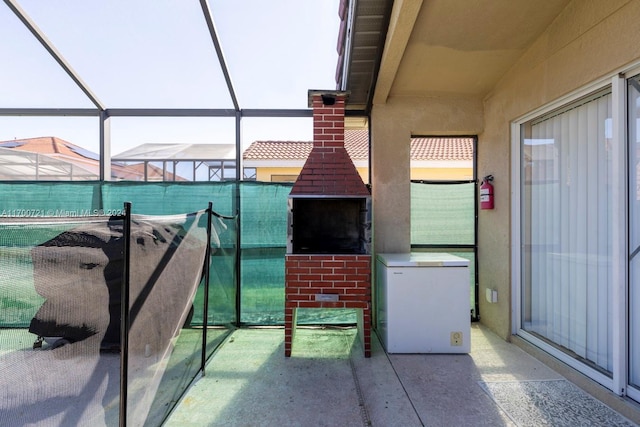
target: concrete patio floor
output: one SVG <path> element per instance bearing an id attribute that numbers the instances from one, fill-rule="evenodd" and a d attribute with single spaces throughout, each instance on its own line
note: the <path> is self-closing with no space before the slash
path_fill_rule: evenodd
<path id="1" fill-rule="evenodd" d="M 640 405 L 618 397 L 562 364 L 546 360 L 554 369 L 531 355 L 537 351 L 519 339 L 515 345 L 506 342 L 481 325 L 472 324 L 471 353 L 454 355 L 416 354 L 387 354 L 374 334 L 372 338 L 372 358 L 364 358 L 361 345 L 354 328 L 298 328 L 293 345 L 292 357 L 284 358 L 284 333 L 281 328 L 236 329 L 208 362 L 205 376 L 198 379 L 185 394 L 164 425 L 171 426 L 483 426 L 544 425 L 634 425 L 640 424 Z M 489 386 L 538 386 L 566 386 L 554 397 L 542 397 L 542 407 L 528 397 L 514 397 L 514 405 L 501 405 Z M 575 407 L 581 398 L 594 414 L 581 419 L 565 408 Z M 519 413 L 522 408 L 532 409 L 536 412 Z M 595 396 L 603 405 L 590 397 Z"/>

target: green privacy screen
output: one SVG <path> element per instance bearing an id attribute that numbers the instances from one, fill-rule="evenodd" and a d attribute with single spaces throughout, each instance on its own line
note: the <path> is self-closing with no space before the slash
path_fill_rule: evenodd
<path id="1" fill-rule="evenodd" d="M 221 235 L 223 239 L 218 250 L 213 252 L 211 273 L 212 293 L 210 299 L 214 309 L 209 312 L 215 326 L 237 322 L 236 265 L 231 260 L 239 254 L 241 258 L 241 322 L 249 324 L 284 324 L 284 258 L 286 243 L 287 198 L 292 185 L 249 182 L 183 183 L 83 182 L 0 182 L 0 216 L 42 217 L 46 216 L 79 217 L 98 214 L 116 215 L 121 213 L 124 202 L 132 202 L 133 214 L 152 215 L 169 215 L 195 211 L 207 206 L 210 200 L 213 204 L 213 210 L 224 216 L 234 216 L 238 210 L 238 199 L 241 204 L 241 252 L 230 254 L 231 248 L 235 251 L 237 233 L 228 231 Z M 202 313 L 194 312 L 194 322 L 202 322 Z M 230 228 L 227 220 L 221 221 L 220 226 Z M 196 298 L 204 298 L 200 289 Z"/>
<path id="2" fill-rule="evenodd" d="M 470 307 L 472 319 L 477 319 L 478 314 L 476 281 L 476 258 L 477 254 L 475 239 L 475 183 L 471 182 L 459 183 L 425 183 L 411 182 L 411 243 L 413 251 L 445 252 L 468 259 L 470 274 Z"/>
<path id="3" fill-rule="evenodd" d="M 61 182 L 0 182 L 0 216 L 84 216 L 88 214 L 120 214 L 124 202 L 132 202 L 133 214 L 152 215 L 169 215 L 200 210 L 211 201 L 215 212 L 225 216 L 234 216 L 240 209 L 240 322 L 253 325 L 280 325 L 284 323 L 284 260 L 286 249 L 287 200 L 292 185 L 287 183 L 231 182 L 203 183 Z M 474 245 L 474 184 L 438 185 L 412 183 L 411 245 L 437 244 Z M 210 298 L 215 310 L 210 310 L 215 325 L 235 323 L 237 319 L 236 269 L 230 247 L 235 251 L 235 232 L 226 234 L 219 250 L 212 255 L 212 281 L 218 281 Z M 299 313 L 299 323 L 350 323 L 356 320 L 351 313 L 338 314 L 336 309 L 322 313 L 315 309 Z M 475 263 L 474 252 L 456 248 L 455 252 L 471 259 L 472 269 Z M 193 322 L 201 322 L 202 314 L 195 312 Z M 197 298 L 203 298 L 199 291 Z"/>
<path id="4" fill-rule="evenodd" d="M 0 216 L 24 216 L 28 217 L 59 216 L 71 217 L 104 214 L 109 215 L 121 212 L 125 201 L 132 202 L 134 214 L 155 215 L 166 215 L 197 211 L 207 206 L 209 201 L 213 202 L 213 209 L 220 214 L 230 216 L 234 214 L 233 203 L 234 183 L 221 183 L 217 185 L 194 183 L 179 183 L 73 182 L 66 183 L 54 182 L 0 182 Z"/>
<path id="5" fill-rule="evenodd" d="M 474 205 L 475 183 L 437 184 L 411 183 L 411 245 L 475 245 L 475 214 Z"/>
<path id="6" fill-rule="evenodd" d="M 241 214 L 241 261 L 242 284 L 241 289 L 241 321 L 246 324 L 261 325 L 284 324 L 284 261 L 286 249 L 288 196 L 291 189 L 291 184 L 247 183 L 241 186 L 242 209 Z"/>

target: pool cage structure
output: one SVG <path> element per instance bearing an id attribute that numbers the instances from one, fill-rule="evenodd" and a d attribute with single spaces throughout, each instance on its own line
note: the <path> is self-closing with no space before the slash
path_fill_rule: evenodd
<path id="1" fill-rule="evenodd" d="M 0 263 L 4 274 L 0 284 L 3 309 L 0 318 L 0 382 L 7 395 L 0 403 L 0 425 L 33 425 L 41 423 L 60 425 L 160 425 L 194 378 L 204 374 L 205 362 L 228 333 L 234 307 L 225 307 L 220 294 L 235 281 L 237 216 L 224 216 L 214 212 L 211 201 L 206 209 L 181 215 L 132 215 L 130 202 L 108 214 L 71 217 L 5 217 L 0 220 Z"/>
<path id="2" fill-rule="evenodd" d="M 17 0 L 4 0 L 4 4 L 47 52 L 91 104 L 90 108 L 0 107 L 0 117 L 30 117 L 96 119 L 99 150 L 95 159 L 98 163 L 97 171 L 87 178 L 63 171 L 71 179 L 95 179 L 102 181 L 123 179 L 122 168 L 137 166 L 142 179 L 146 181 L 152 172 L 160 175 L 162 181 L 208 181 L 253 180 L 256 172 L 251 168 L 245 171 L 242 164 L 242 124 L 244 119 L 311 119 L 313 111 L 303 108 L 241 108 L 222 47 L 208 0 L 199 0 L 200 12 L 206 26 L 206 31 L 223 78 L 227 94 L 216 94 L 219 98 L 228 97 L 230 108 L 110 108 L 96 93 L 74 68 Z M 127 119 L 144 120 L 162 119 L 195 120 L 224 120 L 225 124 L 233 122 L 235 141 L 231 143 L 193 144 L 189 153 L 174 157 L 172 151 L 168 155 L 163 147 L 158 154 L 158 144 L 146 144 L 124 152 L 122 158 L 114 157 L 111 151 L 114 122 Z M 28 164 L 28 168 L 37 170 L 36 162 L 29 161 L 27 153 L 20 153 L 19 159 L 22 164 Z M 368 116 L 363 109 L 348 112 L 354 116 Z M 45 168 L 38 177 L 33 179 L 48 180 Z M 150 145 L 153 154 L 141 152 Z M 210 151 L 212 155 L 203 157 L 203 151 Z M 18 179 L 14 175 L 5 174 L 12 179 Z M 0 178 L 3 166 L 0 161 Z M 65 163 L 66 168 L 71 167 Z"/>

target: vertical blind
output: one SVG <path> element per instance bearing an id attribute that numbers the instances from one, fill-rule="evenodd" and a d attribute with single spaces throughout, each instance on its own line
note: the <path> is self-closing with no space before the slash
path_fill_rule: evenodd
<path id="1" fill-rule="evenodd" d="M 524 249 L 523 254 L 522 325 L 525 330 L 534 333 L 595 365 L 605 371 L 612 372 L 612 302 L 611 297 L 612 275 L 611 249 L 612 244 L 611 197 L 611 95 L 608 91 L 599 93 L 523 125 L 522 139 L 523 167 L 523 205 L 522 216 Z"/>

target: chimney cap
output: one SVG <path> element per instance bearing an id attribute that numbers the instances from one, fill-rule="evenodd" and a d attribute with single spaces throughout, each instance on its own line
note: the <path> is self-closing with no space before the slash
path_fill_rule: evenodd
<path id="1" fill-rule="evenodd" d="M 308 107 L 312 108 L 313 104 L 313 97 L 318 95 L 323 96 L 327 96 L 336 98 L 337 97 L 341 97 L 347 100 L 350 91 L 326 90 L 317 90 L 309 89 L 308 92 Z"/>

